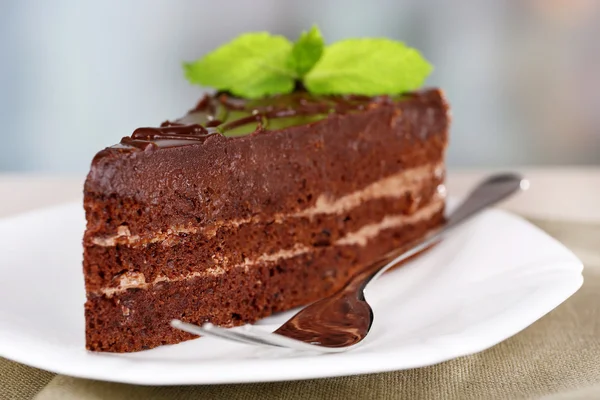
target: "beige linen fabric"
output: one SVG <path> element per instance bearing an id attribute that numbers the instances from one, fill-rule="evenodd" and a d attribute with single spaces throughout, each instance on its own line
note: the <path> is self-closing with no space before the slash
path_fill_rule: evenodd
<path id="1" fill-rule="evenodd" d="M 55 374 L 30 367 L 10 361 L 0 357 L 0 399 L 13 399 L 17 400 L 26 399 L 30 399 L 33 397 L 52 380 Z"/>
<path id="2" fill-rule="evenodd" d="M 542 398 L 554 400 L 563 399 L 600 399 L 600 226 L 560 222 L 533 221 L 538 225 L 570 247 L 585 263 L 585 283 L 578 293 L 549 314 L 522 332 L 484 352 L 425 368 L 377 374 L 302 381 L 230 385 L 152 387 L 109 383 L 59 376 L 0 359 L 0 399 L 29 399 L 37 392 L 37 400 L 156 399 L 174 399 L 178 400 L 196 398 L 220 399 L 496 399 Z"/>

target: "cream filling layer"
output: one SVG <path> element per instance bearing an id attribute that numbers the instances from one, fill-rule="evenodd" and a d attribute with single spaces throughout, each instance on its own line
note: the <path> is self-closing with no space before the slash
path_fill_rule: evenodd
<path id="1" fill-rule="evenodd" d="M 269 254 L 264 254 L 252 260 L 247 259 L 242 263 L 229 266 L 225 259 L 223 265 L 209 268 L 205 270 L 171 278 L 164 276 L 159 276 L 151 282 L 147 282 L 144 275 L 140 272 L 126 272 L 121 275 L 118 286 L 101 289 L 97 293 L 110 297 L 130 289 L 150 289 L 153 285 L 163 282 L 177 282 L 200 277 L 208 277 L 221 275 L 232 269 L 241 268 L 248 269 L 257 265 L 274 262 L 298 256 L 313 251 L 314 247 L 298 244 L 292 248 Z M 397 215 L 387 216 L 380 222 L 366 225 L 355 232 L 351 232 L 334 242 L 333 246 L 348 246 L 353 245 L 364 246 L 371 240 L 375 238 L 384 230 L 395 228 L 429 219 L 444 207 L 444 197 L 437 196 L 430 203 L 409 215 Z"/>
<path id="2" fill-rule="evenodd" d="M 313 217 L 320 214 L 338 214 L 346 212 L 359 206 L 365 201 L 387 198 L 398 198 L 408 193 L 417 198 L 424 185 L 428 183 L 432 176 L 438 178 L 444 173 L 444 163 L 438 162 L 412 168 L 374 182 L 362 189 L 338 198 L 333 198 L 327 194 L 323 194 L 318 197 L 314 205 L 298 212 L 287 214 L 277 214 L 271 217 L 276 223 L 282 223 L 286 218 L 303 217 Z M 259 222 L 266 219 L 260 215 L 252 217 L 218 222 L 209 226 L 173 226 L 165 232 L 158 232 L 150 237 L 142 237 L 132 234 L 126 226 L 120 226 L 115 235 L 94 237 L 91 242 L 97 246 L 112 247 L 118 244 L 127 245 L 139 245 L 161 242 L 167 247 L 177 242 L 179 233 L 192 234 L 201 233 L 210 238 L 215 236 L 219 228 L 237 227 L 243 224 Z"/>

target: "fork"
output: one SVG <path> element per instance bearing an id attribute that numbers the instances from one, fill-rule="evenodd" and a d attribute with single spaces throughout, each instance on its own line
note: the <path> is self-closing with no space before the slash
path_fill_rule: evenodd
<path id="1" fill-rule="evenodd" d="M 417 255 L 437 243 L 457 227 L 487 207 L 507 198 L 518 191 L 528 189 L 529 182 L 515 173 L 491 175 L 476 186 L 462 203 L 451 213 L 442 227 L 408 246 L 392 251 L 351 278 L 342 289 L 330 296 L 317 301 L 303 308 L 273 333 L 266 332 L 247 324 L 240 329 L 227 329 L 207 323 L 200 326 L 184 322 L 176 319 L 171 321 L 171 326 L 192 334 L 216 337 L 236 342 L 325 353 L 333 353 L 347 351 L 361 344 L 370 331 L 374 318 L 373 310 L 365 299 L 364 292 L 369 284 L 391 268 Z"/>

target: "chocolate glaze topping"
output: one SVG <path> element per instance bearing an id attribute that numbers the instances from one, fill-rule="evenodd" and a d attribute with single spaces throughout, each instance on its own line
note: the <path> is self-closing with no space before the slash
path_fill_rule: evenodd
<path id="1" fill-rule="evenodd" d="M 290 94 L 272 96 L 254 100 L 241 99 L 226 93 L 219 92 L 212 95 L 205 95 L 184 117 L 171 121 L 165 121 L 158 127 L 142 127 L 135 130 L 131 136 L 124 137 L 120 143 L 102 150 L 94 157 L 93 164 L 107 156 L 138 151 L 152 151 L 159 148 L 177 147 L 203 143 L 207 139 L 213 136 L 230 139 L 255 133 L 261 133 L 310 124 L 333 116 L 363 111 L 385 105 L 393 105 L 411 99 L 417 100 L 422 105 L 439 98 L 438 92 L 434 90 L 425 90 L 392 96 L 330 95 L 317 96 L 300 89 Z"/>
<path id="2" fill-rule="evenodd" d="M 343 114 L 363 110 L 377 104 L 399 101 L 406 96 L 383 96 L 373 97 L 353 95 L 341 96 L 314 96 L 303 90 L 286 95 L 280 95 L 254 100 L 248 100 L 237 98 L 225 93 L 204 96 L 193 109 L 180 119 L 163 122 L 160 127 L 144 127 L 136 129 L 131 136 L 123 138 L 120 143 L 110 148 L 122 151 L 144 150 L 149 148 L 182 146 L 202 142 L 212 135 L 221 135 L 229 137 L 241 136 L 261 131 L 282 129 L 318 121 L 332 114 Z"/>

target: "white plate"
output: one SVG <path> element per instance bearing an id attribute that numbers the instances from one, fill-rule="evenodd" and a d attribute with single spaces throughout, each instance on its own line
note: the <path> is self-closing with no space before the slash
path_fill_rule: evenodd
<path id="1" fill-rule="evenodd" d="M 295 352 L 290 350 L 256 347 L 205 338 L 131 354 L 94 354 L 84 350 L 84 321 L 83 306 L 85 297 L 81 264 L 84 218 L 81 204 L 70 204 L 0 220 L 0 353 L 4 357 L 50 371 L 84 378 L 152 385 L 229 383 L 288 380 L 370 373 L 426 366 L 486 349 L 517 333 L 553 309 L 575 292 L 583 283 L 581 262 L 562 245 L 537 228 L 517 217 L 498 210 L 487 210 L 432 250 L 404 267 L 391 272 L 372 284 L 367 294 L 376 315 L 372 331 L 362 347 L 345 353 L 322 355 Z M 289 317 L 289 312 L 262 321 L 263 327 L 273 329 Z"/>

